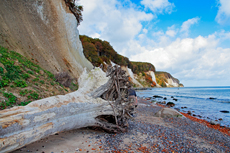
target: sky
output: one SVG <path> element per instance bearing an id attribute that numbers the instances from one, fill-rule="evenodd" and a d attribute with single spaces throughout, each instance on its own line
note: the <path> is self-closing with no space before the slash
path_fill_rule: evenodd
<path id="1" fill-rule="evenodd" d="M 80 34 L 108 41 L 118 53 L 129 58 L 132 61 L 148 62 L 153 64 L 157 71 L 165 71 L 170 73 L 173 77 L 178 78 L 185 87 L 200 86 L 230 86 L 230 0 L 81 0 L 77 3 L 83 6 L 83 20 L 78 28 Z"/>

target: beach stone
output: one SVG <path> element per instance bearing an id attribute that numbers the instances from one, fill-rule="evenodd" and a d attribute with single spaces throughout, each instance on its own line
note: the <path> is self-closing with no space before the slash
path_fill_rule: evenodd
<path id="1" fill-rule="evenodd" d="M 155 114 L 155 116 L 160 117 L 166 118 L 167 117 L 183 117 L 183 115 L 174 109 L 168 108 L 163 108 Z"/>
<path id="2" fill-rule="evenodd" d="M 168 102 L 166 105 L 172 107 L 176 105 L 172 102 Z"/>
<path id="3" fill-rule="evenodd" d="M 180 111 L 180 109 L 178 108 L 174 108 L 175 110 Z"/>
<path id="4" fill-rule="evenodd" d="M 152 97 L 157 98 L 164 98 L 161 96 L 155 95 Z"/>
<path id="5" fill-rule="evenodd" d="M 219 112 L 225 113 L 229 113 L 230 112 L 226 110 L 223 110 Z"/>
<path id="6" fill-rule="evenodd" d="M 212 120 L 210 122 L 211 125 L 215 125 L 220 124 L 216 121 Z"/>
<path id="7" fill-rule="evenodd" d="M 163 100 L 167 100 L 166 96 L 165 98 L 164 96 Z"/>
<path id="8" fill-rule="evenodd" d="M 209 99 L 215 99 L 217 98 L 212 97 L 209 97 Z"/>
<path id="9" fill-rule="evenodd" d="M 191 111 L 188 111 L 187 114 L 190 115 L 192 114 Z"/>

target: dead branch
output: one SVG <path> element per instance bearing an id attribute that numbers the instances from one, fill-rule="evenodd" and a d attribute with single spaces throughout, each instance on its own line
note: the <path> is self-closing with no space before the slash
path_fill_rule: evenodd
<path id="1" fill-rule="evenodd" d="M 114 116 L 116 125 L 115 125 L 111 123 L 100 120 L 98 120 L 98 125 L 104 129 L 111 132 L 120 132 L 124 131 L 123 128 L 127 126 L 127 119 L 131 117 L 124 114 L 129 114 L 130 110 L 130 105 L 127 98 L 128 98 L 128 86 L 130 86 L 130 83 L 128 77 L 126 76 L 126 72 L 116 65 L 113 67 L 109 66 L 106 73 L 106 76 L 110 77 L 109 81 L 104 85 L 95 90 L 91 95 L 91 96 L 95 98 L 100 97 L 108 101 L 110 104 L 114 112 Z"/>

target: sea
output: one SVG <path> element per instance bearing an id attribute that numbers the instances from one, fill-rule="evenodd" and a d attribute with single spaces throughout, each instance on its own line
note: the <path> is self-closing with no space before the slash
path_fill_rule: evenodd
<path id="1" fill-rule="evenodd" d="M 230 112 L 230 86 L 216 86 L 214 87 L 192 87 L 170 88 L 148 88 L 145 90 L 136 90 L 137 96 L 145 98 L 151 98 L 152 103 L 153 102 L 171 102 L 175 103 L 175 106 L 173 107 L 181 112 L 187 113 L 189 110 L 195 117 L 209 121 L 214 120 L 216 120 L 221 126 L 230 127 L 230 113 L 226 113 L 220 112 L 223 111 L 228 111 Z M 154 95 L 162 96 L 164 98 L 153 98 Z"/>

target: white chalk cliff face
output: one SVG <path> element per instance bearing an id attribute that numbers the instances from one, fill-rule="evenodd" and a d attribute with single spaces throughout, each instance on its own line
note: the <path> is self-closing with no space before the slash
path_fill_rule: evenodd
<path id="1" fill-rule="evenodd" d="M 151 76 L 152 80 L 156 83 L 156 87 L 162 87 L 157 83 L 155 73 L 153 71 L 150 71 L 146 72 L 146 73 Z"/>
<path id="2" fill-rule="evenodd" d="M 90 71 L 93 67 L 92 64 L 84 57 L 82 45 L 79 39 L 79 33 L 77 27 L 77 21 L 75 17 L 69 10 L 64 1 L 65 0 L 50 0 L 46 1 L 36 0 L 28 1 L 30 0 L 21 0 L 15 1 L 5 0 L 0 2 L 0 34 L 0 45 L 15 51 L 27 57 L 32 60 L 43 68 L 52 72 L 53 73 L 64 71 L 68 72 L 72 76 L 78 78 L 85 68 Z"/>
<path id="3" fill-rule="evenodd" d="M 122 70 L 126 71 L 127 75 L 129 75 L 131 80 L 130 81 L 136 85 L 138 87 L 143 87 L 135 78 L 133 73 L 131 69 L 126 66 L 121 66 Z"/>
<path id="4" fill-rule="evenodd" d="M 167 87 L 179 87 L 179 83 L 172 78 L 168 78 L 166 83 Z"/>

